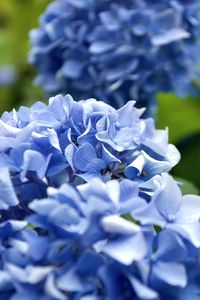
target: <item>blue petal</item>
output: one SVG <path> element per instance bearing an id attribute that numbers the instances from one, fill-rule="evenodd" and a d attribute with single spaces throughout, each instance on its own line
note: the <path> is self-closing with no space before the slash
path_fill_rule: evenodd
<path id="1" fill-rule="evenodd" d="M 1 169 L 0 170 L 0 209 L 8 209 L 9 207 L 18 205 L 19 202 L 15 193 L 14 188 L 12 182 L 10 178 L 9 172 L 7 168 L 3 168 Z"/>
<path id="2" fill-rule="evenodd" d="M 24 163 L 23 168 L 24 174 L 28 171 L 39 171 L 45 163 L 45 161 L 43 157 L 39 152 L 32 150 L 26 150 L 24 153 Z"/>
<path id="3" fill-rule="evenodd" d="M 109 152 L 107 148 L 102 144 L 102 159 L 105 161 L 106 165 L 110 165 L 112 163 L 120 163 L 121 161 L 115 156 L 110 152 Z"/>
<path id="4" fill-rule="evenodd" d="M 83 63 L 82 63 L 79 61 L 74 59 L 70 59 L 66 61 L 62 67 L 62 72 L 64 75 L 65 76 L 72 79 L 76 79 L 79 78 L 82 72 L 83 68 Z"/>
<path id="5" fill-rule="evenodd" d="M 151 202 L 145 207 L 145 206 L 140 209 L 137 210 L 139 211 L 134 212 L 131 214 L 133 218 L 139 221 L 140 221 L 141 224 L 146 225 L 157 225 L 161 227 L 164 227 L 167 223 L 165 219 L 158 211 L 155 205 L 155 203 Z"/>
<path id="6" fill-rule="evenodd" d="M 160 35 L 154 36 L 152 39 L 152 44 L 155 46 L 162 46 L 176 41 L 186 39 L 190 37 L 190 33 L 185 30 L 181 28 L 175 28 L 170 30 L 165 33 L 163 33 Z"/>
<path id="7" fill-rule="evenodd" d="M 178 223 L 172 223 L 167 225 L 167 229 L 168 228 L 176 232 L 182 236 L 185 239 L 191 242 L 195 247 L 199 248 L 200 246 L 200 223 L 198 222 L 194 223 L 188 223 L 184 224 Z"/>
<path id="8" fill-rule="evenodd" d="M 178 235 L 173 232 L 168 230 L 164 230 L 159 234 L 158 243 L 158 249 L 154 256 L 157 260 L 166 261 L 175 261 L 177 262 L 182 261 L 186 258 L 187 254 L 187 250 L 182 240 Z"/>
<path id="9" fill-rule="evenodd" d="M 136 293 L 140 300 L 141 299 L 154 300 L 158 299 L 158 295 L 156 291 L 153 290 L 147 286 L 138 281 L 137 279 L 131 276 L 129 276 L 129 279 Z"/>
<path id="10" fill-rule="evenodd" d="M 55 130 L 53 129 L 48 128 L 47 130 L 48 132 L 48 137 L 51 145 L 56 149 L 60 151 L 61 149 L 60 150 L 60 145 L 59 141 L 58 136 Z"/>
<path id="11" fill-rule="evenodd" d="M 147 178 L 147 179 L 155 175 L 160 174 L 163 172 L 165 172 L 169 171 L 171 167 L 169 163 L 166 161 L 164 161 L 156 160 L 148 155 L 144 152 L 142 150 L 141 155 L 140 155 L 129 165 L 125 168 L 125 174 L 128 178 L 133 179 L 138 176 L 142 176 Z"/>
<path id="12" fill-rule="evenodd" d="M 77 148 L 76 148 L 74 144 L 70 144 L 66 147 L 65 152 L 65 157 L 66 159 L 73 171 L 75 170 L 74 163 L 74 155 Z"/>
<path id="13" fill-rule="evenodd" d="M 118 234 L 123 235 L 132 235 L 136 233 L 140 232 L 140 227 L 137 225 L 119 216 L 115 215 L 108 215 L 110 216 L 106 216 L 101 219 L 101 225 L 104 231 L 110 233 Z"/>
<path id="14" fill-rule="evenodd" d="M 3 293 L 1 292 L 11 290 L 13 289 L 13 285 L 11 277 L 6 271 L 0 271 L 0 292 Z"/>
<path id="15" fill-rule="evenodd" d="M 42 201 L 38 200 L 36 200 L 32 201 L 29 205 L 30 208 L 38 214 L 45 216 L 49 215 L 53 209 L 54 210 L 57 206 L 58 204 L 56 200 L 50 199 L 43 199 Z"/>
<path id="16" fill-rule="evenodd" d="M 71 268 L 73 269 L 71 269 L 60 277 L 60 278 L 57 279 L 57 286 L 62 290 L 68 292 L 73 292 L 82 291 L 84 288 L 84 284 L 80 277 L 75 273 L 75 269 Z"/>
<path id="17" fill-rule="evenodd" d="M 129 265 L 133 263 L 134 261 L 138 261 L 144 258 L 146 254 L 147 250 L 145 241 L 143 235 L 140 233 L 138 233 L 134 235 L 129 237 L 120 237 L 113 240 L 108 240 L 108 241 L 104 246 L 102 250 L 103 252 L 119 262 L 125 265 Z"/>
<path id="18" fill-rule="evenodd" d="M 85 144 L 79 147 L 76 151 L 74 155 L 74 164 L 75 168 L 76 168 L 82 171 L 86 171 L 86 172 L 90 170 L 90 167 L 88 167 L 92 160 L 97 158 L 96 152 L 95 151 L 92 145 L 88 143 Z"/>
<path id="19" fill-rule="evenodd" d="M 163 215 L 168 221 L 172 221 L 172 219 L 174 219 L 182 204 L 182 196 L 181 191 L 176 182 L 175 182 L 170 175 L 164 173 L 162 176 L 163 180 L 160 187 L 155 194 L 152 200 L 153 201 L 154 201 L 157 208 L 161 215 Z"/>
<path id="20" fill-rule="evenodd" d="M 187 282 L 187 276 L 186 271 L 184 266 L 178 263 L 170 263 L 158 262 L 154 265 L 153 270 L 153 275 L 167 283 L 173 286 L 177 286 L 182 288 L 186 286 Z"/>
<path id="21" fill-rule="evenodd" d="M 50 274 L 47 279 L 45 285 L 45 291 L 47 294 L 48 295 L 54 298 L 54 299 L 61 300 L 65 300 L 66 298 L 66 296 L 58 289 L 56 285 L 56 281 L 54 275 L 52 274 Z"/>
<path id="22" fill-rule="evenodd" d="M 183 198 L 182 204 L 177 214 L 176 221 L 176 222 L 181 223 L 185 223 L 196 222 L 200 220 L 200 197 L 195 195 L 184 195 Z"/>

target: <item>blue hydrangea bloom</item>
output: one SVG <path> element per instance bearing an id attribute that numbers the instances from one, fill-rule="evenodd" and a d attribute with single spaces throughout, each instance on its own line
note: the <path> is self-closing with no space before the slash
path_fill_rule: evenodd
<path id="1" fill-rule="evenodd" d="M 90 183 L 81 184 L 74 188 L 71 184 L 65 184 L 56 189 L 49 186 L 46 198 L 32 201 L 29 205 L 32 214 L 25 221 L 4 221 L 0 226 L 1 245 L 0 250 L 0 276 L 1 280 L 0 293 L 2 299 L 13 300 L 41 299 L 50 300 L 71 300 L 75 299 L 90 300 L 120 299 L 125 300 L 158 300 L 162 299 L 185 300 L 198 299 L 200 263 L 199 264 L 200 245 L 194 241 L 199 240 L 199 230 L 194 225 L 200 217 L 200 197 L 191 195 L 182 196 L 178 186 L 168 174 L 163 174 L 155 178 L 157 190 L 153 191 L 149 204 L 139 194 L 139 183 L 126 179 L 121 181 L 111 180 L 105 183 L 98 178 L 92 179 Z M 157 222 L 158 211 L 152 209 L 152 219 L 148 213 L 150 204 L 159 210 L 160 215 Z M 190 235 L 183 234 L 187 227 L 190 227 Z M 170 219 L 170 224 L 175 226 L 168 226 L 169 215 L 176 217 Z M 154 229 L 155 225 L 161 226 L 159 230 Z M 176 230 L 181 225 L 182 231 Z M 187 205 L 191 200 L 191 206 Z"/>
<path id="2" fill-rule="evenodd" d="M 155 130 L 153 118 L 141 119 L 144 110 L 135 108 L 135 101 L 130 101 L 118 110 L 105 103 L 92 99 L 76 102 L 69 95 L 65 97 L 59 95 L 50 99 L 48 104 L 37 102 L 29 108 L 22 105 L 18 111 L 5 112 L 0 119 L 0 300 L 117 300 L 184 300 L 199 299 L 200 251 L 200 196 L 182 195 L 179 186 L 167 172 L 179 161 L 180 155 L 176 148 L 168 143 L 168 130 Z"/>
<path id="3" fill-rule="evenodd" d="M 197 78 L 195 67 L 199 59 L 200 11 L 200 1 L 186 1 L 176 0 L 170 1 L 128 0 L 124 1 L 118 0 L 58 0 L 50 4 L 40 19 L 40 27 L 30 32 L 32 47 L 29 60 L 39 72 L 36 81 L 48 94 L 54 95 L 59 92 L 69 92 L 77 99 L 92 97 L 111 103 L 116 106 L 120 106 L 130 99 L 138 99 L 138 107 L 147 106 L 153 111 L 155 95 L 158 91 L 173 92 L 183 97 L 192 91 L 191 80 Z"/>
<path id="4" fill-rule="evenodd" d="M 91 99 L 76 103 L 69 95 L 65 97 L 60 95 L 50 99 L 48 105 L 38 102 L 29 108 L 22 106 L 19 111 L 5 112 L 0 119 L 0 167 L 9 169 L 15 189 L 22 203 L 46 196 L 46 190 L 48 186 L 58 186 L 63 182 L 69 182 L 75 184 L 90 180 L 94 177 L 100 178 L 104 181 L 111 179 L 119 179 L 124 175 L 133 180 L 143 183 L 164 172 L 168 172 L 180 160 L 180 154 L 174 146 L 168 143 L 168 130 L 155 130 L 153 118 L 141 119 L 141 115 L 143 111 L 134 107 L 134 101 L 130 101 L 124 106 L 117 110 L 105 103 Z"/>

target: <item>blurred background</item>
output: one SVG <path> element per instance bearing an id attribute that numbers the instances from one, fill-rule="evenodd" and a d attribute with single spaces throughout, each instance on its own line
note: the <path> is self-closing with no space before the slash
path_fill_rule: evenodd
<path id="1" fill-rule="evenodd" d="M 27 64 L 27 60 L 29 49 L 29 30 L 38 26 L 38 17 L 44 10 L 46 6 L 50 1 L 48 0 L 1 0 L 0 3 L 0 113 L 6 110 L 10 111 L 13 107 L 18 108 L 19 105 L 28 105 L 38 100 L 46 101 L 45 96 L 41 89 L 33 84 L 33 79 L 35 76 L 35 71 L 33 67 Z M 198 97 L 191 97 L 189 96 L 185 99 L 178 99 L 178 97 L 172 94 L 157 94 L 158 108 L 156 122 L 158 128 L 169 127 L 169 140 L 177 146 L 181 153 L 182 159 L 178 166 L 173 171 L 173 175 L 178 179 L 184 181 L 184 189 L 189 193 L 194 193 L 198 194 L 200 190 L 200 92 Z"/>
<path id="2" fill-rule="evenodd" d="M 22 104 L 30 103 L 38 99 L 44 99 L 44 95 L 41 90 L 34 85 L 32 83 L 34 76 L 34 69 L 27 63 L 27 59 L 29 48 L 29 30 L 37 26 L 39 16 L 44 10 L 49 1 L 50 0 L 1 0 L 0 3 L 0 111 L 9 110 L 14 106 L 16 107 Z"/>

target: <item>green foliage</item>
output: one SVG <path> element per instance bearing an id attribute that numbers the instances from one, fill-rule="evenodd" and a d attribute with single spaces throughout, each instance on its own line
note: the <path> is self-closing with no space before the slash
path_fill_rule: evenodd
<path id="1" fill-rule="evenodd" d="M 169 127 L 169 136 L 170 142 L 176 144 L 181 154 L 181 159 L 180 163 L 176 166 L 172 172 L 175 176 L 186 179 L 182 187 L 184 191 L 190 191 L 196 194 L 194 186 L 186 180 L 188 180 L 195 184 L 200 191 L 200 99 L 196 98 L 189 97 L 186 99 L 180 99 L 176 96 L 172 94 L 158 94 L 158 105 L 157 124 L 158 128 L 162 128 Z"/>
<path id="2" fill-rule="evenodd" d="M 175 143 L 179 142 L 186 136 L 200 132 L 200 94 L 199 99 L 190 97 L 185 99 L 181 99 L 176 96 L 172 94 L 158 94 L 158 105 L 157 124 L 158 128 L 162 128 L 169 127 L 169 136 L 170 142 Z"/>
<path id="3" fill-rule="evenodd" d="M 8 88 L 0 88 L 0 112 L 6 110 L 10 110 L 13 106 L 17 106 L 22 103 L 32 102 L 32 100 L 45 98 L 42 92 L 32 84 L 34 76 L 34 71 L 31 66 L 28 65 L 27 61 L 27 57 L 29 49 L 29 31 L 38 25 L 38 17 L 42 12 L 50 0 L 1 0 L 0 3 L 0 66 L 11 65 L 15 66 L 17 71 L 17 80 L 15 84 Z"/>
<path id="4" fill-rule="evenodd" d="M 29 37 L 28 37 L 30 29 L 36 27 L 38 23 L 38 17 L 44 9 L 48 2 L 51 2 L 48 0 L 1 0 L 0 7 L 0 23 L 1 31 L 0 50 L 1 54 L 4 53 L 0 57 L 0 64 L 12 63 L 12 64 L 20 66 L 25 64 L 29 47 Z"/>
<path id="5" fill-rule="evenodd" d="M 189 97 L 185 99 L 180 99 L 176 96 L 172 94 L 158 94 L 158 105 L 157 124 L 158 128 L 162 128 L 169 127 L 169 138 L 170 142 L 176 144 L 181 154 L 181 160 L 179 164 L 173 169 L 172 173 L 176 176 L 182 178 L 179 180 L 183 182 L 182 188 L 184 193 L 192 193 L 197 194 L 198 192 L 197 187 L 200 192 L 200 94 L 199 99 L 195 98 Z"/>
<path id="6" fill-rule="evenodd" d="M 178 147 L 181 153 L 182 157 L 182 158 L 179 164 L 174 168 L 173 173 L 175 176 L 188 179 L 190 182 L 194 183 L 199 190 L 200 192 L 200 134 L 197 134 L 186 139 L 179 144 Z"/>

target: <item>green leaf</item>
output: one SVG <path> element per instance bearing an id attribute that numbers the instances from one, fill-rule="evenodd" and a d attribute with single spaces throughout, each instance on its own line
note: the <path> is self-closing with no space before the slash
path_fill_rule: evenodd
<path id="1" fill-rule="evenodd" d="M 182 138 L 188 135 L 200 132 L 200 99 L 192 97 L 181 99 L 176 96 L 172 94 L 158 94 L 157 100 L 158 100 L 157 128 L 162 128 L 169 127 L 169 138 L 170 142 L 175 143 L 179 142 Z"/>
<path id="2" fill-rule="evenodd" d="M 177 166 L 172 170 L 172 174 L 175 176 L 188 180 L 197 186 L 200 192 L 200 134 L 197 135 L 194 135 L 189 137 L 181 142 L 178 146 L 178 148 L 181 153 L 181 160 Z"/>
<path id="3" fill-rule="evenodd" d="M 29 31 L 33 28 L 38 26 L 38 18 L 45 9 L 46 5 L 51 1 L 49 0 L 2 0 L 0 3 L 0 66 L 12 65 L 16 68 L 17 74 L 17 78 L 16 83 L 8 87 L 0 87 L 0 114 L 6 110 L 11 110 L 13 106 L 16 107 L 21 103 L 25 104 L 30 103 L 38 99 L 43 100 L 44 96 L 43 92 L 37 87 L 33 86 L 33 78 L 36 76 L 33 67 L 29 66 L 27 60 L 30 46 L 29 43 Z"/>
<path id="4" fill-rule="evenodd" d="M 133 219 L 131 215 L 129 214 L 125 214 L 121 216 L 123 217 L 123 218 L 135 224 L 139 224 L 139 222 Z"/>

